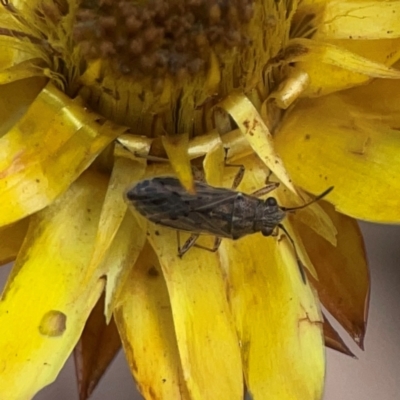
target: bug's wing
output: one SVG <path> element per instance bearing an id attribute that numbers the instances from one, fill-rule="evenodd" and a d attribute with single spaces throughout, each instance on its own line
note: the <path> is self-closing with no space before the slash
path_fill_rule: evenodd
<path id="1" fill-rule="evenodd" d="M 226 216 L 226 220 L 221 221 L 221 218 L 213 218 L 213 212 L 217 204 L 220 206 L 225 204 L 227 208 L 232 207 L 233 200 L 238 193 L 227 189 L 210 187 L 206 184 L 197 181 L 195 185 L 196 190 L 195 194 L 188 193 L 181 185 L 176 178 L 153 178 L 155 179 L 145 180 L 140 182 L 126 193 L 127 200 L 144 216 L 153 222 L 179 230 L 188 231 L 194 233 L 204 233 L 224 237 L 231 237 L 230 232 L 227 228 L 232 214 L 227 209 Z"/>

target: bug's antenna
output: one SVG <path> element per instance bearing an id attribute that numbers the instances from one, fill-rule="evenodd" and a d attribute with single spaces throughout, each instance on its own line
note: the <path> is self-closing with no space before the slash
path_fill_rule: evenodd
<path id="1" fill-rule="evenodd" d="M 323 198 L 331 192 L 334 188 L 333 186 L 327 189 L 322 193 L 309 202 L 300 206 L 290 208 L 284 207 L 279 207 L 284 211 L 291 211 L 301 209 L 306 207 L 318 201 Z"/>
<path id="2" fill-rule="evenodd" d="M 286 235 L 290 241 L 293 247 L 295 254 L 296 259 L 301 277 L 304 284 L 306 284 L 307 280 L 306 277 L 305 268 L 299 257 L 296 246 L 294 241 L 287 230 L 286 229 L 282 224 L 278 224 L 278 226 Z"/>

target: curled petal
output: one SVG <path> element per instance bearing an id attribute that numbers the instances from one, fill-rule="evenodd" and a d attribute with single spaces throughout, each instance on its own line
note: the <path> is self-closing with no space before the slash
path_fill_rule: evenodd
<path id="1" fill-rule="evenodd" d="M 270 170 L 272 170 L 281 181 L 287 187 L 294 193 L 296 193 L 295 189 L 288 173 L 281 159 L 275 149 L 271 133 L 263 120 L 252 103 L 245 95 L 238 93 L 231 93 L 220 105 L 223 109 L 230 114 L 237 124 L 242 133 L 246 138 L 248 142 L 255 152 Z"/>

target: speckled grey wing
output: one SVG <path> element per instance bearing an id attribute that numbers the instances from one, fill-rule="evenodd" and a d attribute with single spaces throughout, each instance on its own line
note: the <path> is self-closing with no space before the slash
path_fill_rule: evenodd
<path id="1" fill-rule="evenodd" d="M 129 204 L 133 205 L 139 213 L 154 223 L 170 227 L 179 230 L 195 233 L 211 234 L 222 237 L 232 237 L 226 227 L 230 222 L 231 214 L 230 210 L 233 206 L 233 201 L 238 194 L 232 190 L 221 188 L 215 188 L 201 182 L 195 182 L 196 193 L 192 194 L 188 193 L 176 178 L 166 177 L 155 178 L 143 180 L 127 191 L 125 196 Z M 213 213 L 217 206 L 224 209 L 226 221 L 221 224 L 220 218 L 214 218 Z"/>

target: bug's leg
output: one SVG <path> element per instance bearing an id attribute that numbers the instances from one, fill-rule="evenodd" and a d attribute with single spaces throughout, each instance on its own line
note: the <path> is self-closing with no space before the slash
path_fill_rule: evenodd
<path id="1" fill-rule="evenodd" d="M 239 169 L 234 178 L 231 189 L 232 188 L 234 190 L 238 187 L 243 179 L 245 170 L 244 166 L 240 164 L 225 164 L 225 166 L 230 167 L 235 167 L 239 168 Z"/>
<path id="2" fill-rule="evenodd" d="M 264 195 L 272 191 L 278 187 L 280 183 L 276 182 L 270 182 L 272 183 L 268 183 L 265 187 L 262 188 L 257 190 L 251 194 L 252 196 L 259 197 Z"/>
<path id="3" fill-rule="evenodd" d="M 197 244 L 198 243 L 194 244 L 194 247 L 200 248 L 211 252 L 216 252 L 219 248 L 222 240 L 223 239 L 219 237 L 215 237 L 214 243 L 212 248 L 211 248 Z"/>
<path id="4" fill-rule="evenodd" d="M 225 157 L 224 164 L 225 162 L 225 167 L 234 167 L 238 168 L 238 171 L 235 176 L 231 188 L 234 190 L 238 187 L 242 180 L 244 175 L 245 169 L 244 165 L 240 164 L 231 164 L 227 163 L 227 159 L 229 148 L 224 148 L 225 152 Z"/>
<path id="5" fill-rule="evenodd" d="M 250 195 L 257 197 L 260 197 L 272 191 L 278 187 L 279 187 L 279 182 L 270 182 L 270 178 L 273 172 L 272 170 L 269 170 L 269 172 L 266 178 L 265 182 L 265 186 L 260 189 L 257 190 Z"/>
<path id="6" fill-rule="evenodd" d="M 271 183 L 270 180 L 270 178 L 273 173 L 273 172 L 270 168 L 269 171 L 265 181 L 266 186 L 267 185 Z"/>
<path id="7" fill-rule="evenodd" d="M 293 247 L 295 254 L 296 259 L 301 277 L 304 284 L 307 282 L 306 277 L 305 268 L 299 257 L 296 246 L 294 241 L 286 229 L 282 224 L 278 224 L 278 226 L 286 235 L 290 241 Z"/>
<path id="8" fill-rule="evenodd" d="M 194 246 L 199 236 L 199 234 L 192 234 L 185 242 L 181 248 L 180 243 L 180 235 L 179 231 L 177 231 L 178 249 L 178 256 L 181 258 L 190 248 Z"/>
<path id="9" fill-rule="evenodd" d="M 176 232 L 177 237 L 178 253 L 178 257 L 181 251 L 180 236 L 180 234 L 178 230 Z"/>

